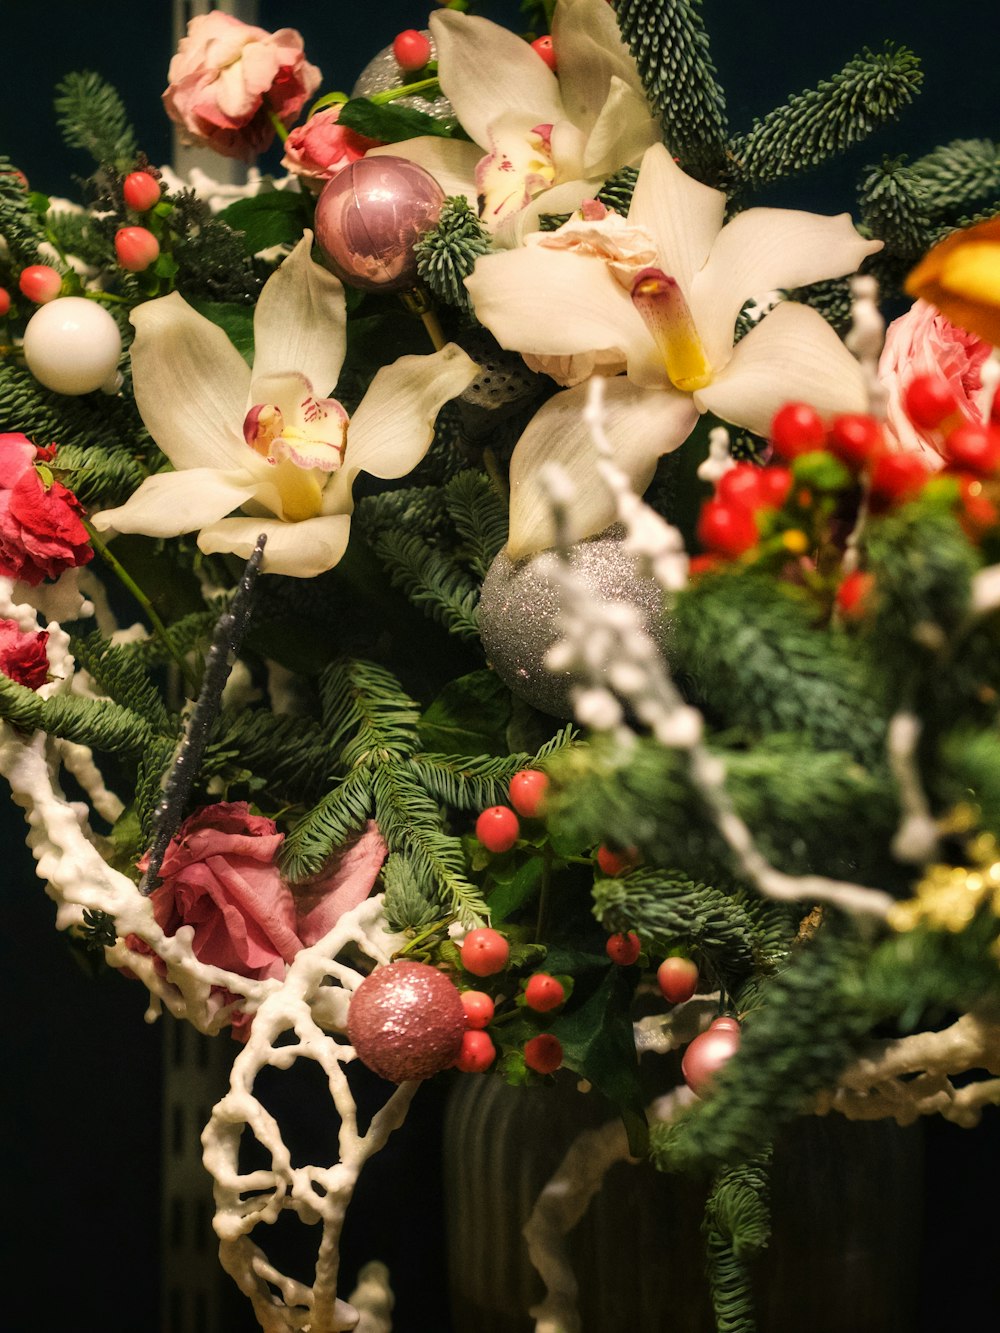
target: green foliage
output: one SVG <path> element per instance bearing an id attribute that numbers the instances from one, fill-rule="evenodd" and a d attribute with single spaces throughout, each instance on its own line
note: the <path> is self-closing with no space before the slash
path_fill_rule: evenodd
<path id="1" fill-rule="evenodd" d="M 97 164 L 113 166 L 119 172 L 131 169 L 137 152 L 135 135 L 118 92 L 99 75 L 90 71 L 69 73 L 57 87 L 54 105 L 60 130 L 67 145 L 87 151 Z"/>
<path id="2" fill-rule="evenodd" d="M 214 215 L 207 203 L 188 189 L 168 197 L 171 207 L 170 226 L 174 236 L 172 253 L 178 267 L 174 279 L 176 289 L 187 299 L 251 304 L 259 294 L 264 279 L 255 267 L 244 236 L 234 230 L 222 213 Z"/>
<path id="3" fill-rule="evenodd" d="M 377 139 L 384 143 L 391 143 L 422 136 L 449 137 L 465 137 L 456 134 L 457 124 L 454 120 L 436 118 L 418 110 L 395 103 L 379 104 L 362 97 L 353 99 L 342 105 L 338 123 L 370 138 Z"/>
<path id="4" fill-rule="evenodd" d="M 150 678 L 144 664 L 124 647 L 115 645 L 96 630 L 86 636 L 72 639 L 71 648 L 78 665 L 89 673 L 100 690 L 121 705 L 143 717 L 153 730 L 174 735 L 178 728 L 177 720 L 169 716 L 159 690 Z"/>
<path id="5" fill-rule="evenodd" d="M 413 249 L 419 277 L 438 300 L 466 311 L 471 311 L 471 300 L 462 280 L 472 273 L 477 259 L 493 249 L 492 239 L 465 198 L 458 196 L 447 199 L 443 205 L 436 225 L 417 242 Z"/>
<path id="6" fill-rule="evenodd" d="M 52 469 L 61 474 L 64 457 L 68 457 L 70 465 L 86 474 L 89 470 L 84 454 L 95 447 L 102 452 L 96 455 L 93 470 L 95 484 L 106 463 L 110 474 L 123 470 L 127 473 L 136 456 L 141 458 L 150 444 L 131 400 L 95 394 L 69 398 L 46 390 L 24 366 L 0 360 L 0 419 L 12 429 L 22 432 L 40 447 L 55 441 L 61 447 Z"/>
<path id="7" fill-rule="evenodd" d="M 417 875 L 408 856 L 402 853 L 393 853 L 386 859 L 382 874 L 385 895 L 384 906 L 387 923 L 390 929 L 399 932 L 409 931 L 416 932 L 437 919 L 440 911 L 421 892 Z"/>
<path id="8" fill-rule="evenodd" d="M 311 226 L 311 211 L 307 196 L 297 190 L 266 190 L 251 197 L 236 200 L 216 215 L 217 221 L 232 229 L 245 252 L 242 258 L 279 245 L 293 245 L 300 240 L 305 226 Z"/>
<path id="9" fill-rule="evenodd" d="M 958 139 L 941 146 L 912 163 L 912 171 L 922 184 L 926 210 L 934 222 L 945 222 L 965 214 L 977 203 L 985 204 L 1000 197 L 1000 142 L 986 139 Z"/>
<path id="10" fill-rule="evenodd" d="M 651 106 L 660 117 L 665 143 L 688 173 L 715 185 L 725 169 L 727 128 L 724 93 L 718 83 L 709 50 L 709 42 L 697 0 L 613 0 L 622 36 L 634 57 Z"/>
<path id="11" fill-rule="evenodd" d="M 0 155 L 0 234 L 4 238 L 11 257 L 21 267 L 39 262 L 38 247 L 45 238 L 44 226 L 40 215 L 32 206 L 31 197 L 17 172 L 17 168 L 8 157 Z"/>
<path id="12" fill-rule="evenodd" d="M 925 185 L 913 168 L 905 166 L 901 159 L 884 161 L 879 167 L 871 168 L 862 180 L 859 194 L 862 226 L 872 236 L 885 242 L 885 248 L 866 262 L 866 268 L 877 275 L 884 296 L 899 291 L 906 273 L 927 248 L 932 234 Z"/>
<path id="13" fill-rule="evenodd" d="M 787 295 L 790 300 L 809 305 L 816 309 L 841 337 L 851 328 L 853 300 L 850 287 L 850 278 L 838 278 L 815 283 L 806 287 L 790 290 Z"/>
<path id="14" fill-rule="evenodd" d="M 60 480 L 92 511 L 113 507 L 125 501 L 148 475 L 145 467 L 133 454 L 124 449 L 106 449 L 96 445 L 86 448 L 71 445 L 60 447 L 57 457 L 57 470 Z"/>
<path id="15" fill-rule="evenodd" d="M 33 691 L 0 674 L 0 717 L 23 731 L 43 730 L 47 733 L 112 753 L 141 754 L 151 741 L 150 727 L 142 716 L 109 700 L 92 700 L 73 695 L 57 695 L 46 701 Z"/>
<path id="16" fill-rule="evenodd" d="M 461 540 L 461 554 L 472 570 L 480 579 L 484 578 L 495 558 L 506 541 L 508 530 L 508 513 L 489 480 L 483 473 L 473 469 L 467 469 L 457 473 L 445 486 L 445 500 L 448 511 Z"/>
<path id="17" fill-rule="evenodd" d="M 478 623 L 475 612 L 480 590 L 479 584 L 451 558 L 431 547 L 419 536 L 396 531 L 385 531 L 375 542 L 375 552 L 386 568 L 393 586 L 400 588 L 410 600 L 457 637 L 472 642 L 478 641 Z"/>
<path id="18" fill-rule="evenodd" d="M 706 1204 L 702 1227 L 706 1244 L 708 1276 L 718 1333 L 756 1333 L 750 1263 L 768 1245 L 771 1228 L 770 1209 L 769 1154 L 762 1154 L 754 1161 L 721 1171 L 715 1177 Z"/>
<path id="19" fill-rule="evenodd" d="M 755 121 L 750 131 L 733 142 L 732 148 L 741 185 L 752 188 L 808 170 L 841 153 L 899 115 L 918 93 L 923 79 L 917 56 L 904 47 L 895 48 L 887 44 L 881 52 L 866 50 L 849 61 L 837 74 L 812 89 L 790 97 L 787 103 Z"/>

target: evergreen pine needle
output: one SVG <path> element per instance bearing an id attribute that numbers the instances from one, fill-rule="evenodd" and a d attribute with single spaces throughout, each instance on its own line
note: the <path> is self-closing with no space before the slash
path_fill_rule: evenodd
<path id="1" fill-rule="evenodd" d="M 8 157 L 0 155 L 0 233 L 13 260 L 22 267 L 39 262 L 39 246 L 45 238 L 43 221 L 31 206 L 28 192 L 15 165 Z M 51 266 L 62 269 L 62 265 L 57 262 Z M 0 266 L 4 257 L 0 254 Z"/>
<path id="2" fill-rule="evenodd" d="M 866 49 L 847 63 L 836 75 L 813 88 L 790 97 L 787 103 L 755 121 L 749 132 L 733 143 L 733 152 L 743 185 L 752 188 L 808 170 L 841 153 L 899 115 L 918 93 L 923 77 L 917 57 L 906 48 L 888 45 L 878 54 Z"/>
<path id="3" fill-rule="evenodd" d="M 413 248 L 418 275 L 433 295 L 443 302 L 467 312 L 471 310 L 471 301 L 463 280 L 471 274 L 478 258 L 494 249 L 492 239 L 465 198 L 458 196 L 444 200 L 437 224 L 421 238 Z"/>
<path id="4" fill-rule="evenodd" d="M 756 1333 L 751 1262 L 768 1244 L 771 1228 L 768 1165 L 769 1154 L 762 1154 L 757 1160 L 719 1172 L 715 1178 L 706 1204 L 702 1227 L 705 1236 L 708 1278 L 718 1333 Z"/>
<path id="5" fill-rule="evenodd" d="M 305 816 L 293 825 L 283 845 L 281 856 L 283 873 L 291 883 L 298 883 L 318 873 L 334 850 L 352 834 L 362 828 L 372 812 L 372 775 L 370 771 L 359 769 L 350 773 L 329 790 Z"/>
<path id="6" fill-rule="evenodd" d="M 416 931 L 439 917 L 440 910 L 421 890 L 419 880 L 409 857 L 402 853 L 391 853 L 383 866 L 384 908 L 388 928 L 394 931 Z"/>
<path id="7" fill-rule="evenodd" d="M 401 589 L 415 606 L 419 607 L 454 635 L 467 641 L 478 642 L 479 634 L 476 613 L 480 587 L 459 565 L 443 553 L 431 548 L 420 536 L 387 530 L 375 542 L 375 551 L 388 573 L 393 586 Z"/>
<path id="8" fill-rule="evenodd" d="M 495 558 L 506 541 L 508 533 L 508 512 L 487 477 L 476 469 L 466 469 L 451 479 L 445 487 L 445 500 L 449 514 L 463 543 L 462 555 L 479 579 L 484 578 Z"/>
<path id="9" fill-rule="evenodd" d="M 59 127 L 67 146 L 86 150 L 98 165 L 110 165 L 120 172 L 126 171 L 133 165 L 137 150 L 135 136 L 119 94 L 107 81 L 93 71 L 71 72 L 57 86 L 54 104 Z"/>
<path id="10" fill-rule="evenodd" d="M 970 206 L 1000 197 L 1000 142 L 987 139 L 960 139 L 941 146 L 914 162 L 911 168 L 913 175 L 922 183 L 926 208 L 932 220 L 939 221 L 955 218 L 968 212 Z"/>
<path id="11" fill-rule="evenodd" d="M 86 745 L 96 750 L 118 753 L 139 754 L 150 744 L 152 733 L 146 720 L 134 711 L 108 700 L 96 700 L 74 695 L 57 695 L 45 700 L 33 690 L 19 684 L 0 672 L 0 717 L 23 731 L 43 730 L 48 734 Z"/>

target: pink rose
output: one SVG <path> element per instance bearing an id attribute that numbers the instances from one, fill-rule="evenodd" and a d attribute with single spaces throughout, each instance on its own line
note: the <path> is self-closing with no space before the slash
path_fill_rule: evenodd
<path id="1" fill-rule="evenodd" d="M 75 495 L 55 480 L 47 487 L 34 465 L 35 460 L 49 461 L 54 451 L 37 449 L 23 434 L 0 434 L 0 574 L 37 586 L 44 578 L 55 579 L 65 570 L 87 564 L 94 554 L 81 516 L 82 508 Z"/>
<path id="2" fill-rule="evenodd" d="M 14 620 L 0 618 L 0 672 L 21 685 L 34 690 L 45 684 L 48 677 L 49 665 L 46 649 L 48 631 L 23 632 Z"/>
<path id="3" fill-rule="evenodd" d="M 337 123 L 342 109 L 339 103 L 312 115 L 306 123 L 292 130 L 285 144 L 285 152 L 281 165 L 289 172 L 309 180 L 324 181 L 331 178 L 344 168 L 364 156 L 368 149 L 380 145 L 382 141 L 369 138 Z"/>
<path id="4" fill-rule="evenodd" d="M 369 896 L 388 850 L 373 821 L 354 842 L 337 851 L 317 877 L 293 890 L 282 879 L 276 862 L 284 836 L 271 819 L 252 814 L 246 802 L 224 802 L 199 809 L 183 823 L 167 849 L 160 871 L 161 884 L 150 895 L 157 923 L 171 936 L 183 925 L 194 928 L 192 948 L 199 961 L 252 979 L 281 978 L 299 950 L 317 942 L 335 925 L 339 917 Z M 234 1035 L 245 1041 L 251 1021 L 237 1009 L 232 1018 Z M 212 988 L 223 1005 L 238 999 L 222 986 Z M 149 953 L 150 949 L 134 936 L 126 942 L 138 952 Z M 144 857 L 138 868 L 144 870 L 148 859 Z"/>
<path id="5" fill-rule="evenodd" d="M 287 127 L 296 121 L 306 100 L 321 83 L 321 72 L 305 60 L 301 35 L 289 27 L 272 34 L 218 11 L 192 18 L 168 69 L 168 87 L 162 96 L 168 116 L 184 130 L 187 141 L 206 145 L 224 156 L 250 160 L 270 146 L 275 134 L 270 111 Z"/>
<path id="6" fill-rule="evenodd" d="M 981 368 L 991 351 L 990 344 L 953 324 L 933 306 L 923 300 L 916 300 L 907 313 L 890 323 L 878 367 L 878 379 L 887 393 L 886 420 L 890 440 L 900 452 L 920 453 L 924 462 L 935 468 L 943 466 L 938 435 L 914 425 L 903 410 L 903 394 L 910 381 L 920 375 L 932 374 L 946 379 L 954 393 L 960 414 L 966 421 L 977 424 L 983 422 Z"/>

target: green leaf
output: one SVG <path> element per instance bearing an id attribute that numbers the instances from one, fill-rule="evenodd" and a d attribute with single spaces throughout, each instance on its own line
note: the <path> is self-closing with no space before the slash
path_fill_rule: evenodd
<path id="1" fill-rule="evenodd" d="M 397 105 L 377 105 L 365 98 L 357 98 L 345 103 L 337 122 L 370 138 L 378 139 L 385 143 L 393 143 L 415 137 L 430 135 L 441 137 L 454 137 L 455 122 L 437 119 L 417 110 Z"/>
<path id="2" fill-rule="evenodd" d="M 276 245 L 294 244 L 300 240 L 304 229 L 310 223 L 308 202 L 302 194 L 289 190 L 276 190 L 235 201 L 216 216 L 233 229 L 244 234 L 244 242 L 249 253 L 254 254 Z"/>
<path id="3" fill-rule="evenodd" d="M 461 677 L 449 683 L 424 713 L 418 726 L 418 734 L 421 748 L 428 753 L 469 755 L 506 753 L 506 730 L 510 715 L 510 697 L 506 688 L 495 672 L 485 669 Z"/>
<path id="4" fill-rule="evenodd" d="M 214 302 L 206 300 L 193 299 L 189 302 L 199 313 L 223 330 L 248 364 L 252 365 L 254 350 L 253 317 L 253 308 L 233 302 Z"/>
<path id="5" fill-rule="evenodd" d="M 172 281 L 176 274 L 179 266 L 173 256 L 164 252 L 158 256 L 153 266 L 153 271 L 157 277 L 164 279 L 168 281 Z"/>
<path id="6" fill-rule="evenodd" d="M 814 451 L 799 455 L 792 463 L 792 472 L 796 484 L 805 485 L 822 492 L 840 491 L 845 489 L 851 480 L 851 474 L 843 463 L 831 454 L 824 451 Z"/>
<path id="7" fill-rule="evenodd" d="M 588 1079 L 620 1112 L 627 1133 L 630 1152 L 635 1156 L 645 1156 L 648 1138 L 631 1017 L 632 988 L 621 969 L 609 967 L 602 982 L 584 1003 L 570 1013 L 559 1015 L 548 1024 L 548 1029 L 562 1044 L 564 1065 Z M 548 969 L 561 972 L 558 950 L 551 950 L 546 960 Z"/>
<path id="8" fill-rule="evenodd" d="M 519 865 L 507 867 L 495 872 L 492 877 L 494 886 L 487 895 L 491 923 L 495 926 L 505 921 L 533 897 L 542 878 L 544 867 L 543 858 L 535 856 Z"/>

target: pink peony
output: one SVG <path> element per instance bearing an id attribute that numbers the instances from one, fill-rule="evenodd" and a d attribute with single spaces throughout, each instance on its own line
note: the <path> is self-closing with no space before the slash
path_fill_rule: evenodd
<path id="1" fill-rule="evenodd" d="M 364 156 L 368 149 L 379 145 L 382 141 L 366 137 L 346 127 L 338 126 L 342 106 L 337 104 L 313 114 L 305 124 L 292 130 L 285 144 L 285 154 L 280 163 L 286 170 L 307 180 L 324 181 L 331 178 L 344 168 Z"/>
<path id="2" fill-rule="evenodd" d="M 0 672 L 21 685 L 34 690 L 45 684 L 48 677 L 49 667 L 46 645 L 49 636 L 47 631 L 23 632 L 13 619 L 0 619 Z"/>
<path id="3" fill-rule="evenodd" d="M 305 60 L 300 33 L 287 27 L 272 34 L 218 11 L 192 18 L 168 69 L 168 87 L 162 96 L 168 116 L 182 128 L 187 141 L 207 146 L 224 156 L 250 160 L 270 146 L 275 133 L 269 110 L 287 127 L 296 121 L 306 100 L 321 83 L 321 72 Z"/>
<path id="4" fill-rule="evenodd" d="M 940 376 L 947 380 L 955 395 L 961 415 L 966 421 L 978 424 L 983 421 L 981 368 L 991 351 L 990 344 L 954 325 L 933 306 L 923 300 L 916 300 L 907 313 L 890 323 L 878 367 L 878 378 L 887 395 L 886 420 L 890 441 L 900 451 L 920 454 L 923 461 L 933 467 L 943 466 L 938 433 L 917 427 L 907 416 L 903 407 L 903 394 L 910 381 L 921 374 Z"/>
<path id="5" fill-rule="evenodd" d="M 74 494 L 55 480 L 47 486 L 34 466 L 36 458 L 47 461 L 52 457 L 52 450 L 39 450 L 22 434 L 0 434 L 0 574 L 37 586 L 44 578 L 55 579 L 65 570 L 86 564 L 94 557 L 86 529 L 81 519 L 82 507 Z"/>
<path id="6" fill-rule="evenodd" d="M 160 871 L 161 884 L 150 894 L 156 920 L 167 935 L 174 935 L 181 925 L 193 927 L 193 951 L 200 961 L 252 979 L 281 978 L 299 950 L 317 942 L 335 925 L 339 917 L 369 896 L 388 850 L 373 821 L 354 842 L 339 850 L 312 881 L 293 890 L 282 879 L 276 862 L 284 836 L 270 819 L 252 814 L 246 802 L 224 802 L 199 809 L 184 822 L 167 849 Z M 237 1010 L 232 1019 L 234 1035 L 245 1041 L 251 1023 Z M 238 998 L 222 986 L 212 989 L 224 1005 Z M 146 954 L 151 951 L 137 937 L 129 937 L 128 946 Z M 143 858 L 138 869 L 145 870 L 147 858 Z"/>

